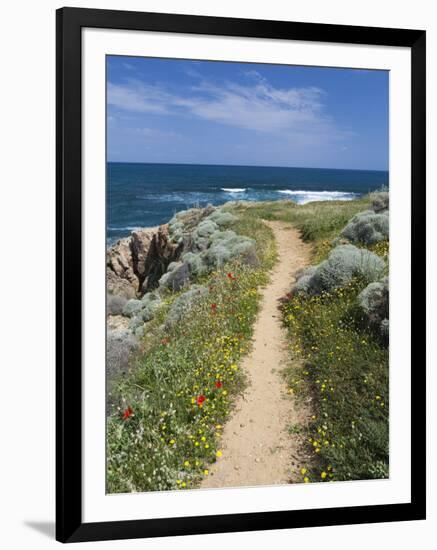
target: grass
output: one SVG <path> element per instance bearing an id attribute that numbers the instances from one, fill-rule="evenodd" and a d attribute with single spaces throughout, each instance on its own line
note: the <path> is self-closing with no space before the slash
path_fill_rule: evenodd
<path id="1" fill-rule="evenodd" d="M 314 415 L 306 433 L 308 445 L 312 450 L 314 458 L 307 467 L 306 478 L 311 481 L 383 478 L 388 476 L 388 350 L 369 332 L 363 329 L 361 317 L 356 305 L 356 297 L 365 285 L 359 281 L 353 281 L 347 286 L 331 293 L 312 297 L 294 296 L 283 305 L 284 321 L 289 331 L 292 355 L 295 360 L 285 374 L 288 384 L 295 394 L 312 395 Z"/>
<path id="2" fill-rule="evenodd" d="M 268 220 L 277 220 L 286 222 L 291 224 L 300 230 L 303 239 L 313 245 L 314 263 L 318 263 L 327 256 L 332 247 L 332 240 L 337 237 L 340 232 L 354 215 L 361 211 L 368 209 L 370 205 L 370 198 L 366 196 L 357 200 L 347 201 L 335 201 L 315 202 L 299 205 L 291 201 L 275 201 L 249 204 L 243 203 L 233 208 L 238 212 L 244 211 L 246 216 Z"/>
<path id="3" fill-rule="evenodd" d="M 251 267 L 234 262 L 215 272 L 201 282 L 209 287 L 209 294 L 200 299 L 180 324 L 165 332 L 159 327 L 176 295 L 170 295 L 159 315 L 152 323 L 143 344 L 143 352 L 129 374 L 117 381 L 115 404 L 107 422 L 107 489 L 110 493 L 194 488 L 209 473 L 208 467 L 221 454 L 220 441 L 222 426 L 230 414 L 234 397 L 244 388 L 244 376 L 238 366 L 239 360 L 249 349 L 253 323 L 258 309 L 259 288 L 268 281 L 268 271 L 274 263 L 276 254 L 272 232 L 261 221 L 241 214 L 233 229 L 241 234 L 256 235 L 259 266 Z"/>

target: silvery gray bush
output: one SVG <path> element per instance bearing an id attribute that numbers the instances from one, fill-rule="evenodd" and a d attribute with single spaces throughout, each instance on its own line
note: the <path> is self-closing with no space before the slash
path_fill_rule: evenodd
<path id="1" fill-rule="evenodd" d="M 340 236 L 346 238 L 350 241 L 356 243 L 362 243 L 368 245 L 373 244 L 389 238 L 389 218 L 388 211 L 381 213 L 376 213 L 372 211 L 364 211 L 354 216 L 342 231 Z"/>
<path id="2" fill-rule="evenodd" d="M 203 256 L 200 254 L 196 254 L 189 252 L 182 256 L 182 259 L 185 264 L 187 264 L 191 275 L 198 277 L 204 274 L 209 270 L 203 261 Z"/>
<path id="3" fill-rule="evenodd" d="M 136 299 L 132 299 L 127 301 L 123 309 L 122 313 L 124 316 L 131 317 L 138 313 L 142 308 L 142 304 L 141 300 Z"/>
<path id="4" fill-rule="evenodd" d="M 211 238 L 214 233 L 218 231 L 218 226 L 213 220 L 206 219 L 201 222 L 192 233 L 192 244 L 194 249 L 200 251 L 204 250 L 208 247 Z"/>
<path id="5" fill-rule="evenodd" d="M 160 278 L 159 283 L 160 288 L 167 288 L 173 291 L 178 291 L 182 289 L 189 281 L 190 277 L 190 273 L 188 265 L 182 261 L 173 262 L 168 266 L 167 271 L 164 275 Z"/>
<path id="6" fill-rule="evenodd" d="M 365 249 L 360 249 L 351 244 L 338 246 L 331 251 L 327 259 L 322 262 L 318 265 L 305 271 L 297 282 L 294 288 L 296 292 L 304 292 L 315 295 L 325 291 L 329 292 L 350 282 L 353 278 L 358 277 L 363 279 L 368 282 L 372 282 L 378 280 L 383 274 L 385 267 L 385 262 L 377 255 Z"/>
<path id="7" fill-rule="evenodd" d="M 237 235 L 234 231 L 229 231 L 218 232 L 213 235 L 211 244 L 207 251 L 204 254 L 205 262 L 212 268 L 219 267 L 231 259 L 241 255 L 244 262 L 245 256 L 252 258 L 255 254 L 255 241 L 245 236 Z"/>
<path id="8" fill-rule="evenodd" d="M 305 293 L 309 293 L 309 288 L 311 280 L 318 266 L 310 266 L 301 273 L 299 277 L 294 286 L 295 292 L 299 293 L 303 292 Z"/>
<path id="9" fill-rule="evenodd" d="M 237 220 L 237 217 L 230 213 L 219 209 L 206 218 L 215 222 L 220 228 L 225 227 L 233 223 Z"/>
<path id="10" fill-rule="evenodd" d="M 106 366 L 108 375 L 113 376 L 127 369 L 130 361 L 138 348 L 138 342 L 130 330 L 126 329 L 120 330 L 108 330 L 107 334 L 106 357 Z"/>
<path id="11" fill-rule="evenodd" d="M 213 206 L 209 205 L 204 208 L 192 208 L 179 212 L 169 221 L 168 226 L 170 238 L 171 242 L 180 243 L 184 240 L 184 235 L 190 233 L 208 216 L 215 210 Z"/>
<path id="12" fill-rule="evenodd" d="M 160 306 L 162 302 L 160 295 L 156 292 L 149 292 L 143 296 L 141 301 L 142 305 L 141 312 L 142 318 L 145 322 L 150 321 L 154 317 L 157 310 Z"/>
<path id="13" fill-rule="evenodd" d="M 134 334 L 136 330 L 144 325 L 144 322 L 142 316 L 141 311 L 135 315 L 130 318 L 129 325 L 128 325 L 130 330 L 131 330 Z"/>
<path id="14" fill-rule="evenodd" d="M 389 339 L 389 320 L 387 319 L 383 319 L 381 322 L 379 329 L 380 335 L 387 343 Z"/>
<path id="15" fill-rule="evenodd" d="M 157 309 L 158 309 L 162 302 L 161 298 L 158 293 L 156 291 L 145 294 L 141 300 L 129 300 L 126 304 L 123 310 L 123 315 L 130 317 L 129 329 L 138 336 L 140 333 L 139 329 L 143 327 L 144 323 L 152 320 L 155 315 Z"/>
<path id="16" fill-rule="evenodd" d="M 118 295 L 108 294 L 107 299 L 107 315 L 122 315 L 125 306 L 127 302 L 127 298 L 123 296 Z"/>
<path id="17" fill-rule="evenodd" d="M 208 288 L 198 285 L 192 285 L 192 287 L 186 292 L 180 295 L 173 303 L 167 316 L 165 323 L 165 328 L 168 329 L 176 325 L 183 317 L 185 315 L 192 310 L 195 305 L 205 296 L 209 293 Z"/>
<path id="18" fill-rule="evenodd" d="M 389 286 L 388 277 L 385 277 L 379 281 L 371 283 L 359 294 L 357 299 L 359 304 L 365 315 L 368 326 L 376 331 L 385 339 L 388 337 L 388 327 L 389 323 L 388 319 L 389 315 Z"/>
<path id="19" fill-rule="evenodd" d="M 379 213 L 389 209 L 389 193 L 387 192 L 378 192 L 380 193 L 375 193 L 371 195 L 372 201 L 372 208 L 374 212 Z"/>

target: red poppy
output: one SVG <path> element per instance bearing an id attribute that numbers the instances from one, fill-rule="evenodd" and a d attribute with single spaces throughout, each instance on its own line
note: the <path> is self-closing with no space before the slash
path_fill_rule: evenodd
<path id="1" fill-rule="evenodd" d="M 221 388 L 223 384 L 222 383 L 221 381 L 217 380 L 215 382 L 215 387 L 217 388 Z"/>
<path id="2" fill-rule="evenodd" d="M 216 303 L 212 303 L 211 306 L 212 311 L 215 313 L 217 309 L 217 305 Z"/>
<path id="3" fill-rule="evenodd" d="M 132 417 L 133 412 L 132 408 L 129 406 L 129 407 L 125 409 L 122 418 L 123 420 L 127 420 L 131 415 Z"/>
<path id="4" fill-rule="evenodd" d="M 198 395 L 196 399 L 197 405 L 200 407 L 202 407 L 204 402 L 205 402 L 206 398 L 204 395 Z"/>
<path id="5" fill-rule="evenodd" d="M 228 273 L 227 276 L 230 280 L 235 280 L 236 278 L 232 273 Z"/>

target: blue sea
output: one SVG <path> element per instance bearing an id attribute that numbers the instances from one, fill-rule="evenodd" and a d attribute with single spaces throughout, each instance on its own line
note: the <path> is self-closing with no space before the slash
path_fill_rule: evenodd
<path id="1" fill-rule="evenodd" d="M 231 200 L 241 200 L 256 201 L 290 199 L 300 204 L 312 201 L 339 200 L 350 200 L 389 184 L 388 171 L 374 171 L 278 167 L 170 164 L 112 163 L 107 164 L 107 243 L 111 244 L 120 238 L 129 235 L 132 230 L 139 227 L 150 227 L 165 223 L 177 212 L 194 206 L 219 205 Z"/>

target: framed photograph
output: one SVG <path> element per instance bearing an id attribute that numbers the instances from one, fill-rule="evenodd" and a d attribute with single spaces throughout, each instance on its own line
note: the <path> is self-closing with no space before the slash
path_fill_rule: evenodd
<path id="1" fill-rule="evenodd" d="M 425 31 L 68 8 L 57 11 L 57 540 L 68 542 L 425 519 Z"/>

